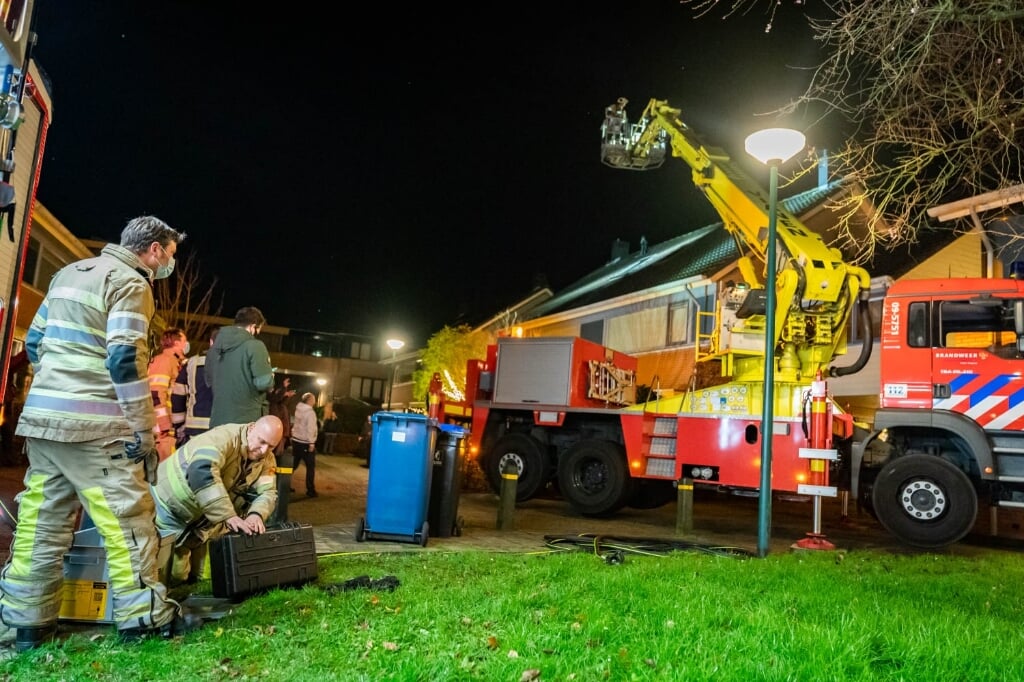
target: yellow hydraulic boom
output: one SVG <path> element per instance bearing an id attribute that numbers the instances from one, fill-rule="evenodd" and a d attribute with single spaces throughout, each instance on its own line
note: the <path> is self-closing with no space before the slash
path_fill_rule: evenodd
<path id="1" fill-rule="evenodd" d="M 602 130 L 602 163 L 615 169 L 646 170 L 662 166 L 669 151 L 691 166 L 693 181 L 720 215 L 724 226 L 735 238 L 741 255 L 738 266 L 745 283 L 723 292 L 711 350 L 702 359 L 721 358 L 723 374 L 739 381 L 763 379 L 765 307 L 765 281 L 769 203 L 766 194 L 720 149 L 705 146 L 680 118 L 680 111 L 662 100 L 651 99 L 637 123 L 627 122 L 625 97 L 608 107 Z M 827 364 L 846 351 L 846 328 L 857 296 L 867 297 L 871 278 L 865 269 L 845 263 L 838 249 L 828 247 L 819 234 L 809 229 L 780 205 L 777 211 L 777 306 L 774 338 L 778 354 L 777 381 L 811 381 L 819 369 L 828 374 Z"/>

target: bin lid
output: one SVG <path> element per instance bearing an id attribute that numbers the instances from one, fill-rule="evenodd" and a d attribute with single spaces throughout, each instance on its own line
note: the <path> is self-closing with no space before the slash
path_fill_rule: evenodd
<path id="1" fill-rule="evenodd" d="M 465 428 L 454 424 L 441 424 L 437 426 L 442 432 L 458 438 L 464 437 L 467 432 Z"/>
<path id="2" fill-rule="evenodd" d="M 395 421 L 426 422 L 428 419 L 427 415 L 413 412 L 386 412 L 380 411 L 375 413 L 371 416 L 371 420 L 375 423 L 385 421 Z"/>

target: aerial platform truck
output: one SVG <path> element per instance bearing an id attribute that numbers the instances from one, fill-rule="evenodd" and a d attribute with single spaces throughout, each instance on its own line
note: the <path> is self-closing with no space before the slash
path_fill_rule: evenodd
<path id="1" fill-rule="evenodd" d="M 705 147 L 666 102 L 651 100 L 637 124 L 627 121 L 624 98 L 609 107 L 602 130 L 602 162 L 613 168 L 642 171 L 657 168 L 671 155 L 683 159 L 693 170 L 693 181 L 718 212 L 741 251 L 739 269 L 743 281 L 722 288 L 716 311 L 698 315 L 698 362 L 718 363 L 721 380 L 709 386 L 693 386 L 683 393 L 636 404 L 636 360 L 628 355 L 575 337 L 499 338 L 484 360 L 469 362 L 467 399 L 472 406 L 471 450 L 477 448 L 481 465 L 494 490 L 499 490 L 502 471 L 511 464 L 519 471 L 518 498 L 526 501 L 551 484 L 580 514 L 609 516 L 625 506 L 650 507 L 674 499 L 676 483 L 687 477 L 696 485 L 756 490 L 759 486 L 762 437 L 772 438 L 772 488 L 776 491 L 815 496 L 838 494 L 830 478 L 840 459 L 832 447 L 833 433 L 847 441 L 853 432 L 853 418 L 837 409 L 828 396 L 824 378 L 859 371 L 872 351 L 869 343 L 853 365 L 837 369 L 829 364 L 846 351 L 847 327 L 858 299 L 867 299 L 871 279 L 865 269 L 846 263 L 838 252 L 785 210 L 778 210 L 777 310 L 771 335 L 775 348 L 773 423 L 766 429 L 762 422 L 765 368 L 768 197 L 721 150 Z M 829 431 L 811 439 L 805 424 Z"/>

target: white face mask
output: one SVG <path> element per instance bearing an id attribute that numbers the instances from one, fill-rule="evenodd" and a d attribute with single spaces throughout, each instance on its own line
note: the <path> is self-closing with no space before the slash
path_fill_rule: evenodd
<path id="1" fill-rule="evenodd" d="M 160 246 L 161 250 L 168 256 L 168 262 L 166 265 L 158 263 L 158 267 L 154 275 L 154 279 L 164 279 L 169 277 L 173 272 L 175 264 L 175 260 L 173 256 L 168 255 L 164 247 Z"/>
<path id="2" fill-rule="evenodd" d="M 182 352 L 184 355 L 188 355 L 190 351 L 190 343 L 186 340 L 182 348 Z"/>

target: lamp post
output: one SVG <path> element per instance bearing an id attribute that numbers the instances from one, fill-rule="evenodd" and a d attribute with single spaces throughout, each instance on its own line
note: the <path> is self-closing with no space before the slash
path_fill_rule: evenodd
<path id="1" fill-rule="evenodd" d="M 776 284 L 776 261 L 778 166 L 791 158 L 805 147 L 805 136 L 798 131 L 782 128 L 773 128 L 755 132 L 746 138 L 745 149 L 754 158 L 768 166 L 770 173 L 769 196 L 769 218 L 766 249 L 765 348 L 763 391 L 758 536 L 757 550 L 759 558 L 767 555 L 770 536 L 771 506 L 772 491 L 771 484 L 772 442 L 774 432 L 774 392 Z"/>
<path id="2" fill-rule="evenodd" d="M 389 384 L 387 395 L 387 410 L 391 411 L 392 395 L 393 388 L 396 378 L 397 370 L 396 355 L 397 351 L 402 348 L 406 343 L 400 339 L 392 338 L 386 341 L 386 345 L 392 350 L 392 375 Z"/>

